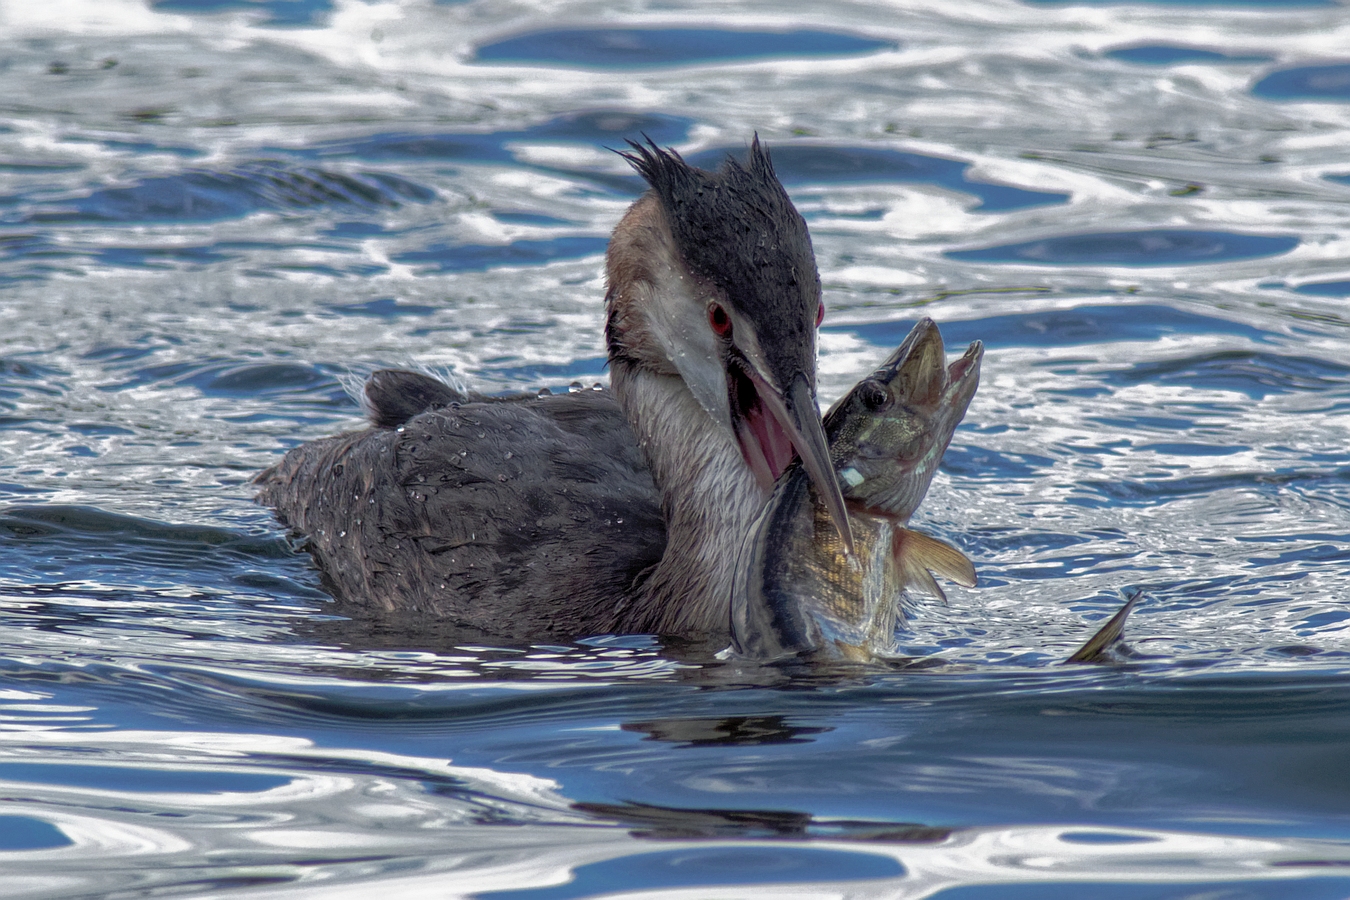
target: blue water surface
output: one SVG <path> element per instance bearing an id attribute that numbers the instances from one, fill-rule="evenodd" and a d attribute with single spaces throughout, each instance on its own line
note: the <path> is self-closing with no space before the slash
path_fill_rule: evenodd
<path id="1" fill-rule="evenodd" d="M 477 47 L 476 60 L 487 62 L 516 62 L 612 68 L 642 68 L 714 61 L 730 61 L 769 57 L 807 57 L 866 53 L 895 47 L 890 42 L 837 32 L 804 30 L 768 31 L 673 28 L 648 29 L 628 28 L 596 28 L 528 32 Z"/>
<path id="2" fill-rule="evenodd" d="M 1065 235 L 1027 242 L 973 249 L 946 251 L 949 258 L 971 262 L 1024 263 L 1039 265 L 1111 265 L 1156 266 L 1220 262 L 1284 254 L 1298 246 L 1299 238 L 1289 235 L 1272 235 L 1164 229 L 1133 232 Z"/>
<path id="3" fill-rule="evenodd" d="M 999 212 L 1028 207 L 1068 202 L 1069 194 L 1029 190 L 1012 186 L 979 182 L 965 177 L 970 164 L 955 160 L 880 148 L 858 147 L 835 147 L 810 144 L 788 144 L 771 150 L 775 171 L 786 186 L 797 187 L 846 183 L 929 183 L 972 194 L 980 199 L 978 211 Z M 713 148 L 689 157 L 690 163 L 709 169 L 716 169 L 727 156 L 744 157 L 739 148 Z"/>
<path id="4" fill-rule="evenodd" d="M 20 816 L 0 816 L 0 853 L 8 851 L 29 851 L 69 845 L 71 841 L 56 827 L 46 821 Z"/>
<path id="5" fill-rule="evenodd" d="M 1252 93 L 1258 97 L 1274 100 L 1340 101 L 1350 100 L 1350 64 L 1339 64 L 1293 67 L 1275 71 L 1258 81 L 1252 88 Z"/>
<path id="6" fill-rule="evenodd" d="M 1336 26 L 1336 3 L 1265 0 L 725 6 L 209 0 L 148 0 L 137 6 L 30 5 L 7 21 L 0 159 L 0 864 L 5 894 L 29 898 L 355 894 L 545 898 L 657 895 L 1002 898 L 1333 898 L 1350 892 L 1350 373 L 1343 61 L 1309 55 Z M 811 231 L 825 311 L 815 388 L 823 409 L 884 360 L 922 315 L 937 321 L 950 355 L 983 341 L 981 384 L 910 527 L 958 547 L 976 566 L 976 587 L 945 584 L 947 603 L 907 591 L 897 658 L 866 664 L 756 663 L 654 635 L 590 635 L 570 642 L 510 644 L 424 615 L 359 615 L 335 602 L 305 543 L 254 502 L 254 478 L 297 445 L 365 428 L 358 387 L 375 368 L 408 367 L 488 395 L 607 389 L 605 248 L 611 230 L 646 187 L 617 152 L 649 140 L 707 168 L 742 158 L 756 133 Z M 1121 644 L 1096 666 L 1063 662 L 1139 591 Z"/>
<path id="7" fill-rule="evenodd" d="M 1219 51 L 1204 48 L 1170 44 L 1144 44 L 1115 48 L 1104 53 L 1106 57 L 1136 64 L 1164 66 L 1180 64 L 1207 63 L 1215 64 L 1263 62 L 1270 60 L 1265 56 L 1233 55 Z"/>
<path id="8" fill-rule="evenodd" d="M 903 876 L 905 871 L 889 857 L 804 848 L 747 847 L 706 850 L 679 850 L 644 854 L 578 868 L 571 882 L 553 887 L 477 894 L 480 900 L 575 900 L 611 890 L 614 886 L 623 885 L 626 890 L 661 889 L 667 890 L 747 884 L 864 880 Z"/>
<path id="9" fill-rule="evenodd" d="M 265 27 L 304 27 L 322 25 L 334 7 L 332 0 L 149 0 L 152 8 L 169 12 L 196 14 L 206 14 L 244 11 L 264 14 L 258 24 Z"/>
<path id="10" fill-rule="evenodd" d="M 1321 282 L 1310 282 L 1299 285 L 1294 290 L 1299 293 L 1317 296 L 1342 297 L 1350 296 L 1350 281 L 1323 281 Z"/>

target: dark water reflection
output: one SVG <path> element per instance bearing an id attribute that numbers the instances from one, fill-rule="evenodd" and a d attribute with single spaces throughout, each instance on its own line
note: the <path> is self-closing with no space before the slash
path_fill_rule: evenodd
<path id="1" fill-rule="evenodd" d="M 710 744 L 717 745 L 742 746 L 807 742 L 811 736 L 831 729 L 791 725 L 781 716 L 751 716 L 723 718 L 664 719 L 648 722 L 626 722 L 621 726 L 624 730 L 646 734 L 649 739 L 683 744 L 689 746 Z"/>

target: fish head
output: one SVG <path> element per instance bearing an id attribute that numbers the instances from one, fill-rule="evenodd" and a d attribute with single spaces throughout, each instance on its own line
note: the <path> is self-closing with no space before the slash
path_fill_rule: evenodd
<path id="1" fill-rule="evenodd" d="M 923 317 L 889 359 L 831 408 L 824 421 L 833 463 L 845 500 L 850 506 L 906 523 L 925 496 L 942 456 L 977 390 L 983 345 L 974 341 L 959 359 L 947 366 L 942 338 L 934 321 Z"/>

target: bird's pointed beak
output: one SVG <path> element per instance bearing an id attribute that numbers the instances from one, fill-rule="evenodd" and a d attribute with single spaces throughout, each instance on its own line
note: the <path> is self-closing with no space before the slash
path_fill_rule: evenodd
<path id="1" fill-rule="evenodd" d="M 822 498 L 849 554 L 854 552 L 853 536 L 841 489 L 835 475 L 827 441 L 810 385 L 804 373 L 797 373 L 784 390 L 780 390 L 752 366 L 747 366 L 747 373 L 758 397 L 760 410 L 752 409 L 736 421 L 737 436 L 748 464 L 764 488 L 769 491 L 777 477 L 790 462 L 794 448 L 808 475 Z"/>

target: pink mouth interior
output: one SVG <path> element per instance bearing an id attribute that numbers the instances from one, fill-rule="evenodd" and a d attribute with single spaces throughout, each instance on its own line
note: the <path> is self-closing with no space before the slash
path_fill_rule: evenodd
<path id="1" fill-rule="evenodd" d="M 949 366 L 948 371 L 948 384 L 954 383 L 962 379 L 972 364 L 973 360 L 963 357 Z"/>
<path id="2" fill-rule="evenodd" d="M 742 453 L 761 486 L 768 490 L 796 456 L 796 451 L 785 429 L 757 397 L 755 401 L 742 415 L 742 426 L 738 435 Z"/>
<path id="3" fill-rule="evenodd" d="M 974 345 L 965 355 L 950 365 L 947 370 L 947 384 L 944 391 L 960 383 L 979 359 L 979 354 L 974 352 Z"/>

